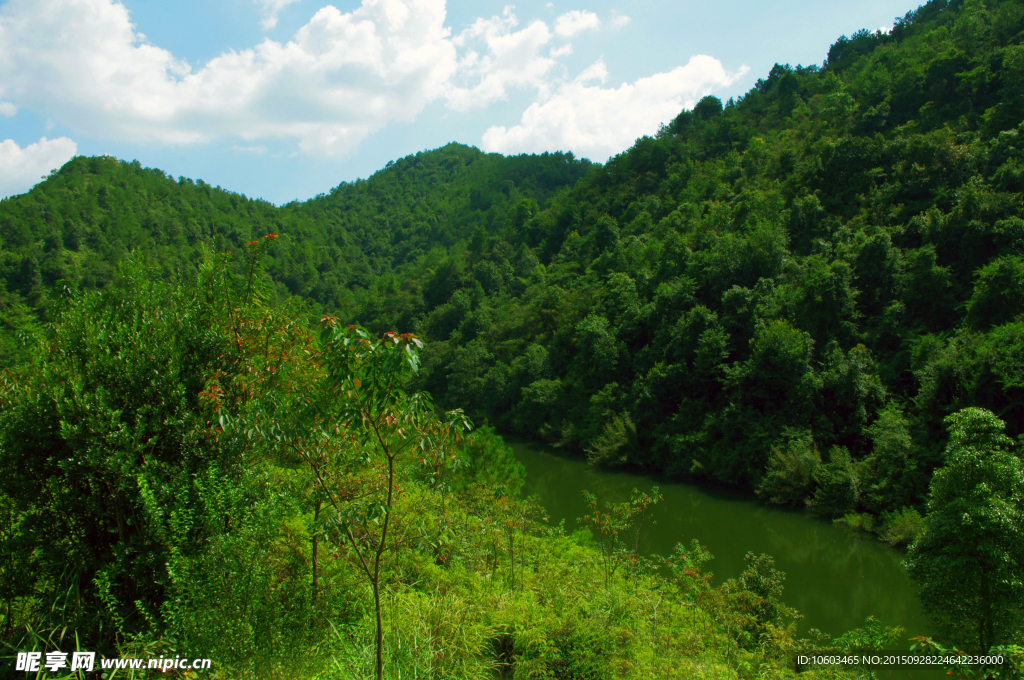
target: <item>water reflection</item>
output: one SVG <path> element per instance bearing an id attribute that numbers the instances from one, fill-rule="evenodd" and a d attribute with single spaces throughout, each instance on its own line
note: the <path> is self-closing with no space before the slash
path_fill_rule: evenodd
<path id="1" fill-rule="evenodd" d="M 563 520 L 569 532 L 577 528 L 576 518 L 586 513 L 580 492 L 583 488 L 595 494 L 601 502 L 625 501 L 634 487 L 644 491 L 657 484 L 666 501 L 655 507 L 656 526 L 652 528 L 646 550 L 668 555 L 678 541 L 687 545 L 693 537 L 708 547 L 715 558 L 709 565 L 717 584 L 740 575 L 746 551 L 771 554 L 787 576 L 784 601 L 805 615 L 799 626 L 802 633 L 813 627 L 834 635 L 859 626 L 872 614 L 884 624 L 905 626 L 908 637 L 931 634 L 914 593 L 914 588 L 900 562 L 903 554 L 866 535 L 810 517 L 803 513 L 768 507 L 748 498 L 625 472 L 608 472 L 593 469 L 581 460 L 564 457 L 536 443 L 509 439 L 509 443 L 528 472 L 523 494 L 538 494 L 554 525 Z M 905 670 L 892 677 L 937 677 L 936 672 Z"/>

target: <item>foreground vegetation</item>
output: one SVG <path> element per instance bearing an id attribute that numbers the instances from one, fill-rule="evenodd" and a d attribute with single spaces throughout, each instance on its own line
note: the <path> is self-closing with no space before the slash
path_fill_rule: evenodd
<path id="1" fill-rule="evenodd" d="M 518 496 L 523 470 L 491 429 L 482 428 L 461 439 L 468 424 L 458 411 L 439 417 L 425 395 L 402 391 L 418 362 L 418 339 L 389 333 L 379 340 L 329 318 L 312 328 L 302 320 L 302 307 L 268 307 L 255 257 L 269 237 L 253 245 L 252 276 L 233 277 L 224 257 L 208 260 L 197 281 L 165 285 L 136 263 L 127 263 L 105 292 L 65 293 L 36 362 L 26 373 L 6 377 L 0 397 L 0 481 L 5 515 L 0 624 L 8 650 L 85 648 L 109 655 L 213 657 L 213 677 L 391 677 L 478 678 L 504 670 L 516 678 L 745 677 L 794 675 L 797 655 L 813 649 L 879 649 L 900 636 L 875 622 L 838 640 L 796 638 L 793 612 L 782 603 L 783 578 L 768 556 L 750 556 L 743 576 L 716 587 L 702 567 L 710 557 L 697 543 L 655 563 L 640 558 L 641 531 L 657 490 L 612 507 L 593 503 L 582 530 L 547 526 L 539 506 Z M 825 668 L 812 677 L 841 677 L 840 671 Z"/>

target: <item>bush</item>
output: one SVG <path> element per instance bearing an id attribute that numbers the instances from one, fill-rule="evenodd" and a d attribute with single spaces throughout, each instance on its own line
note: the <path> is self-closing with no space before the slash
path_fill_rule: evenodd
<path id="1" fill-rule="evenodd" d="M 830 451 L 828 464 L 822 466 L 816 478 L 819 484 L 809 505 L 814 513 L 822 517 L 833 518 L 849 513 L 856 507 L 858 499 L 858 483 L 854 466 L 846 448 L 833 447 Z"/>
<path id="2" fill-rule="evenodd" d="M 801 506 L 813 490 L 821 464 L 821 458 L 817 446 L 808 434 L 791 439 L 784 447 L 773 448 L 768 470 L 757 489 L 757 495 L 779 505 Z"/>
<path id="3" fill-rule="evenodd" d="M 898 511 L 885 513 L 881 517 L 882 525 L 878 533 L 882 539 L 892 546 L 906 546 L 913 542 L 925 527 L 925 520 L 914 507 L 905 507 Z"/>
<path id="4" fill-rule="evenodd" d="M 516 459 L 512 450 L 490 425 L 484 425 L 470 434 L 460 453 L 460 462 L 451 476 L 451 487 L 458 491 L 465 490 L 469 485 L 476 483 L 491 489 L 504 485 L 510 495 L 518 495 L 525 479 L 525 468 Z"/>
<path id="5" fill-rule="evenodd" d="M 834 520 L 834 524 L 843 524 L 855 530 L 870 532 L 874 531 L 875 525 L 875 517 L 869 513 L 848 513 L 842 517 Z"/>
<path id="6" fill-rule="evenodd" d="M 169 577 L 166 565 L 176 546 L 170 535 L 170 524 L 185 515 L 203 517 L 207 508 L 195 498 L 191 482 L 217 468 L 231 481 L 240 473 L 239 448 L 216 436 L 208 425 L 198 397 L 206 375 L 226 351 L 212 312 L 198 291 L 151 282 L 151 272 L 129 260 L 106 292 L 67 296 L 61 303 L 32 373 L 0 382 L 0 491 L 19 512 L 18 532 L 0 546 L 4 562 L 33 564 L 15 583 L 0 570 L 0 598 L 24 597 L 23 623 L 16 626 L 79 630 L 82 644 L 103 651 L 112 650 L 117 637 L 153 634 L 164 628 L 160 610 L 168 594 Z M 204 546 L 210 535 L 200 523 L 187 537 L 186 546 Z"/>

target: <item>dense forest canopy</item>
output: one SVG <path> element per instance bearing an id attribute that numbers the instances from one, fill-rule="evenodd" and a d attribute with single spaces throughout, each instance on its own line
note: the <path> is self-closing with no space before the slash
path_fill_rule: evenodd
<path id="1" fill-rule="evenodd" d="M 462 408 L 476 423 L 545 440 L 606 465 L 628 465 L 755 492 L 767 502 L 805 507 L 825 517 L 880 516 L 891 543 L 911 542 L 930 512 L 934 536 L 961 534 L 951 493 L 980 451 L 990 451 L 992 504 L 1020 497 L 1019 458 L 1011 452 L 1024 429 L 1024 4 L 1007 0 L 932 1 L 898 20 L 889 33 L 861 31 L 834 43 L 822 66 L 777 65 L 744 96 L 724 103 L 710 95 L 602 166 L 561 153 L 505 158 L 456 144 L 398 160 L 374 175 L 305 202 L 277 206 L 113 158 L 75 158 L 27 194 L 0 201 L 0 361 L 28 374 L 41 362 L 33 338 L 47 337 L 43 323 L 66 318 L 67 298 L 108 288 L 127 253 L 169 281 L 199 281 L 195 266 L 207 251 L 238 255 L 221 266 L 242 276 L 257 239 L 268 282 L 265 300 L 289 305 L 295 319 L 328 317 L 382 331 L 415 332 L 426 344 L 411 384 L 444 410 Z M 971 630 L 984 644 L 1014 634 L 1021 596 L 1018 577 L 1008 574 L 1001 600 L 1012 608 Z M 923 580 L 947 567 L 930 560 L 924 542 L 911 550 L 912 566 Z M 991 559 L 1001 564 L 1022 552 L 1012 530 Z M 209 370 L 215 365 L 213 345 L 193 328 Z M 190 452 L 183 463 L 207 474 L 239 474 L 206 468 Z M 175 409 L 193 412 L 196 391 L 186 390 Z M 1007 526 L 1021 527 L 1019 507 Z"/>
<path id="2" fill-rule="evenodd" d="M 112 277 L 114 264 L 133 249 L 143 253 L 167 275 L 194 270 L 200 246 L 239 253 L 248 241 L 271 232 L 282 236 L 270 256 L 268 267 L 282 294 L 300 295 L 329 310 L 350 316 L 380 299 L 377 288 L 393 292 L 404 271 L 419 272 L 434 267 L 452 245 L 469 240 L 478 226 L 500 234 L 518 202 L 525 200 L 543 203 L 587 173 L 592 164 L 561 153 L 504 157 L 456 144 L 398 160 L 367 180 L 341 184 L 329 194 L 281 208 L 185 178 L 173 179 L 160 171 L 108 157 L 75 158 L 27 194 L 3 200 L 0 210 L 0 278 L 6 287 L 5 308 L 26 303 L 43 312 L 48 294 L 59 281 L 70 280 L 85 289 L 103 287 Z"/>
<path id="3" fill-rule="evenodd" d="M 281 294 L 300 294 L 322 311 L 381 330 L 415 331 L 428 341 L 421 385 L 439 400 L 508 431 L 536 436 L 608 463 L 631 462 L 668 472 L 759 490 L 767 498 L 799 504 L 819 491 L 812 474 L 805 489 L 789 489 L 795 459 L 857 485 L 856 498 L 816 501 L 833 513 L 862 507 L 875 513 L 921 503 L 946 441 L 942 418 L 968 405 L 985 406 L 1007 422 L 1011 438 L 1023 433 L 1020 369 L 1024 221 L 1021 214 L 1024 83 L 1021 6 L 1012 2 L 931 2 L 896 22 L 890 33 L 861 31 L 834 43 L 822 67 L 778 65 L 738 101 L 704 100 L 602 167 L 560 153 L 504 158 L 455 144 L 399 160 L 370 178 L 282 208 L 111 158 L 76 158 L 27 194 L 0 203 L 5 357 L 18 353 L 13 333 L 45 313 L 53 290 L 64 279 L 86 288 L 105 286 L 116 260 L 136 248 L 169 276 L 189 269 L 200 244 L 235 252 L 262 233 L 279 233 L 266 265 Z"/>

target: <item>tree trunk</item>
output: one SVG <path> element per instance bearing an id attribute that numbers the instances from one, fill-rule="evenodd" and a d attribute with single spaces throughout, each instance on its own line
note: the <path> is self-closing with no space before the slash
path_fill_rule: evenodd
<path id="1" fill-rule="evenodd" d="M 318 521 L 321 508 L 321 500 L 317 499 L 314 509 L 314 530 L 312 540 L 312 591 L 314 609 L 318 599 L 319 584 L 318 575 L 318 536 L 316 532 L 316 524 Z"/>
<path id="2" fill-rule="evenodd" d="M 981 591 L 983 611 L 979 625 L 979 643 L 980 647 L 978 653 L 983 655 L 986 654 L 989 648 L 994 642 L 992 603 L 990 593 L 989 582 L 984 573 L 981 573 Z"/>
<path id="3" fill-rule="evenodd" d="M 380 600 L 380 568 L 382 556 L 385 551 L 393 501 L 394 481 L 394 455 L 390 452 L 384 440 L 377 431 L 378 441 L 384 450 L 388 463 L 388 487 L 384 518 L 380 540 L 377 546 L 371 578 L 373 589 L 376 619 L 376 680 L 383 680 L 383 627 L 382 612 Z"/>
<path id="4" fill-rule="evenodd" d="M 375 606 L 376 620 L 376 659 L 375 676 L 376 680 L 383 680 L 383 630 L 382 613 L 380 600 L 379 581 L 375 580 L 373 584 L 373 590 Z"/>

